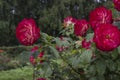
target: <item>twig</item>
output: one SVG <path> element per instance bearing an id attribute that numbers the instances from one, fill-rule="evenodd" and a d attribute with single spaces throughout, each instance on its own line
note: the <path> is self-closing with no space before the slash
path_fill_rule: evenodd
<path id="1" fill-rule="evenodd" d="M 120 21 L 120 17 L 116 18 L 113 18 L 113 21 L 116 22 Z"/>

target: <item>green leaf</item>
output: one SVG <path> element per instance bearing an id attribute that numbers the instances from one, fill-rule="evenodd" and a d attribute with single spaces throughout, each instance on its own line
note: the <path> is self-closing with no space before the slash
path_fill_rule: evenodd
<path id="1" fill-rule="evenodd" d="M 45 70 L 45 75 L 46 77 L 50 77 L 53 71 L 52 70 L 50 67 L 47 67 Z"/>
<path id="2" fill-rule="evenodd" d="M 90 33 L 88 34 L 87 34 L 85 38 L 86 38 L 87 41 L 91 40 L 93 38 L 94 34 L 95 33 Z"/>
<path id="3" fill-rule="evenodd" d="M 53 62 L 57 63 L 59 65 L 64 62 L 63 61 L 62 59 L 56 59 L 58 60 L 53 60 Z"/>
<path id="4" fill-rule="evenodd" d="M 116 49 L 118 49 L 118 53 L 120 54 L 120 46 Z"/>
<path id="5" fill-rule="evenodd" d="M 96 62 L 96 69 L 99 75 L 103 75 L 105 73 L 106 67 L 106 63 L 102 60 L 100 60 Z"/>
<path id="6" fill-rule="evenodd" d="M 29 53 L 31 52 L 25 51 L 23 52 L 19 55 L 20 62 L 23 63 L 29 62 L 29 58 L 31 54 Z"/>
<path id="7" fill-rule="evenodd" d="M 118 59 L 117 64 L 117 70 L 120 71 L 120 61 Z"/>
<path id="8" fill-rule="evenodd" d="M 115 59 L 119 56 L 119 54 L 118 50 L 115 49 L 111 54 L 112 58 Z"/>
<path id="9" fill-rule="evenodd" d="M 96 72 L 95 65 L 91 65 L 91 67 L 90 65 L 88 71 L 91 76 L 95 76 Z"/>
<path id="10" fill-rule="evenodd" d="M 54 38 L 55 41 L 58 46 L 62 46 L 62 43 L 59 38 Z"/>
<path id="11" fill-rule="evenodd" d="M 74 67 L 78 67 L 80 64 L 80 57 L 79 59 L 76 55 L 74 58 L 74 56 L 70 58 L 69 62 L 71 62 L 71 63 Z"/>
<path id="12" fill-rule="evenodd" d="M 98 80 L 96 77 L 92 77 L 88 80 Z"/>
<path id="13" fill-rule="evenodd" d="M 86 64 L 90 63 L 92 55 L 92 50 L 87 50 L 85 51 L 81 54 L 80 59 L 81 63 Z"/>
<path id="14" fill-rule="evenodd" d="M 100 75 L 96 78 L 99 78 L 96 80 L 105 80 L 105 79 L 104 75 Z"/>
<path id="15" fill-rule="evenodd" d="M 117 67 L 116 68 L 116 63 L 111 60 L 107 60 L 106 63 L 107 63 L 107 67 L 108 67 L 110 71 L 115 71 Z"/>
<path id="16" fill-rule="evenodd" d="M 50 46 L 49 47 L 57 59 L 58 58 L 60 57 L 58 52 L 54 47 Z"/>

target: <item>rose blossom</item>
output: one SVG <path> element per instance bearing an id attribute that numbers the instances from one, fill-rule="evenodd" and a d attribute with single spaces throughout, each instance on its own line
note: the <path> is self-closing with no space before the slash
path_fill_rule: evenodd
<path id="1" fill-rule="evenodd" d="M 106 23 L 104 24 L 112 23 L 113 22 L 112 18 L 112 14 L 111 10 L 109 10 L 106 8 L 102 6 L 102 7 L 95 8 L 94 10 L 90 12 L 89 21 L 90 24 L 93 29 L 95 29 L 98 25 L 99 27 L 99 23 L 100 24 Z"/>
<path id="2" fill-rule="evenodd" d="M 74 26 L 74 34 L 77 36 L 84 36 L 85 35 L 87 30 L 88 30 L 89 27 L 87 21 L 83 19 L 84 20 L 77 20 L 76 24 Z"/>
<path id="3" fill-rule="evenodd" d="M 33 53 L 38 50 L 38 46 L 34 46 L 31 50 L 32 53 L 33 51 Z"/>
<path id="4" fill-rule="evenodd" d="M 38 29 L 34 20 L 30 18 L 31 19 L 26 19 L 26 18 L 22 20 L 18 25 L 16 29 L 16 36 L 20 43 L 27 46 L 30 45 L 32 45 L 40 36 L 40 31 L 39 27 Z"/>
<path id="5" fill-rule="evenodd" d="M 120 33 L 119 29 L 115 26 L 114 26 L 111 24 L 103 24 L 99 25 L 95 30 L 94 35 L 94 41 L 96 45 L 97 48 L 103 51 L 111 51 L 118 47 L 120 44 Z"/>
<path id="6" fill-rule="evenodd" d="M 114 6 L 116 10 L 120 11 L 120 0 L 113 0 Z"/>
<path id="7" fill-rule="evenodd" d="M 71 25 L 71 24 L 74 25 L 75 24 L 77 20 L 71 16 L 69 16 L 65 18 L 64 21 L 64 26 L 65 28 Z"/>

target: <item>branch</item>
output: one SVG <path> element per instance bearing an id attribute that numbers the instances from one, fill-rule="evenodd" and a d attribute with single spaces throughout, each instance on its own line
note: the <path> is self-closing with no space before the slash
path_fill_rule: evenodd
<path id="1" fill-rule="evenodd" d="M 74 69 L 72 65 L 67 62 L 62 56 L 60 53 L 60 56 L 68 65 L 72 70 L 78 74 L 80 74 L 83 75 L 75 69 Z"/>
<path id="2" fill-rule="evenodd" d="M 120 21 L 120 17 L 116 17 L 118 18 L 113 18 L 113 21 L 116 22 Z"/>

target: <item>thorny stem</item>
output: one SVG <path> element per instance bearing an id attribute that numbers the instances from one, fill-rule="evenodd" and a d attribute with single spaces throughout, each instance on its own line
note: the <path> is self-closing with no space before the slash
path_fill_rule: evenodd
<path id="1" fill-rule="evenodd" d="M 71 69 L 78 74 L 80 74 L 80 72 L 79 72 L 73 68 L 73 66 L 66 61 L 62 56 L 60 53 L 60 57 L 68 64 L 68 67 L 69 65 Z"/>
<path id="2" fill-rule="evenodd" d="M 116 22 L 120 21 L 120 17 L 116 17 L 118 18 L 113 18 L 113 21 Z"/>
<path id="3" fill-rule="evenodd" d="M 35 75 L 36 77 L 35 72 L 35 66 L 33 66 L 33 80 L 35 80 Z"/>

